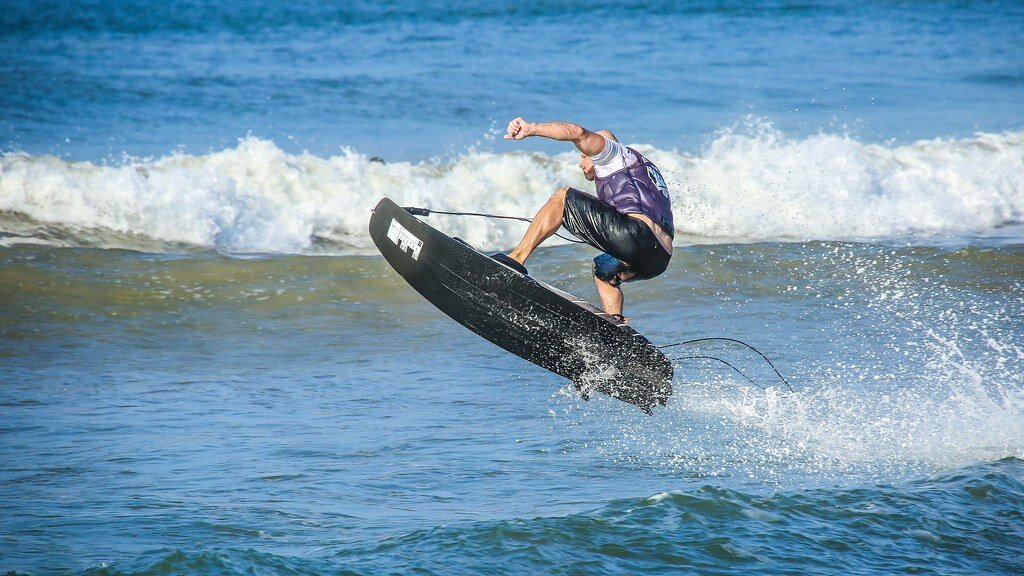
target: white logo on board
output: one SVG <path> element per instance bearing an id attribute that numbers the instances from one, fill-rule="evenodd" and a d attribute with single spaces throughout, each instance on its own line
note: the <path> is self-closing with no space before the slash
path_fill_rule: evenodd
<path id="1" fill-rule="evenodd" d="M 397 245 L 400 250 L 405 251 L 411 251 L 411 257 L 415 260 L 417 260 L 424 242 L 410 232 L 396 220 L 392 219 L 387 235 L 388 239 Z"/>

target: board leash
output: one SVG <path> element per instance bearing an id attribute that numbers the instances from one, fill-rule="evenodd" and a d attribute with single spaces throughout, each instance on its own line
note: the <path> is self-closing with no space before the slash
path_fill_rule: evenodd
<path id="1" fill-rule="evenodd" d="M 515 216 L 497 215 L 484 213 L 468 212 L 453 212 L 436 210 L 419 207 L 401 207 L 406 211 L 415 216 L 429 216 L 433 214 L 460 216 L 466 216 L 485 217 L 495 219 L 499 219 L 516 220 L 531 223 L 534 219 Z M 567 241 L 574 243 L 586 243 L 586 242 L 561 235 L 556 232 L 555 235 Z"/>

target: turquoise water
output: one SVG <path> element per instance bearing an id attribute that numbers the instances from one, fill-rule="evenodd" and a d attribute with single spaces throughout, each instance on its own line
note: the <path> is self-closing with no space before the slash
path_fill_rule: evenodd
<path id="1" fill-rule="evenodd" d="M 1013 574 L 1024 562 L 1024 73 L 1024 11 L 1017 2 L 691 2 L 678 4 L 454 3 L 428 9 L 414 3 L 165 4 L 109 1 L 10 3 L 0 13 L 0 438 L 0 572 L 24 574 L 548 574 L 696 573 L 705 574 Z M 673 357 L 714 354 L 743 370 L 752 384 L 719 363 L 677 359 L 675 394 L 653 417 L 605 396 L 582 401 L 565 380 L 501 351 L 435 311 L 378 256 L 365 231 L 370 208 L 384 195 L 406 205 L 529 216 L 557 187 L 586 188 L 571 150 L 555 143 L 502 141 L 497 131 L 516 115 L 606 127 L 656 161 L 672 188 L 677 230 L 674 260 L 665 276 L 626 287 L 626 311 L 635 327 L 659 345 L 708 336 L 739 338 L 766 352 L 794 387 L 791 393 L 751 351 L 723 342 L 671 349 Z M 596 301 L 589 270 L 593 249 L 554 242 L 530 260 L 531 275 L 571 293 Z M 521 223 L 431 215 L 429 223 L 486 250 L 508 249 L 524 231 Z"/>

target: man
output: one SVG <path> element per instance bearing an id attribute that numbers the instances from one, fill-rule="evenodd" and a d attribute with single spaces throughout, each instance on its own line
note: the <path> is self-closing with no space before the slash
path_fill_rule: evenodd
<path id="1" fill-rule="evenodd" d="M 671 258 L 674 229 L 669 193 L 663 178 L 655 165 L 635 150 L 622 146 L 609 131 L 592 132 L 578 125 L 562 122 L 530 123 L 519 117 L 508 123 L 506 139 L 521 140 L 531 135 L 574 143 L 582 155 L 579 166 L 587 180 L 595 182 L 597 197 L 572 188 L 559 189 L 538 212 L 519 245 L 508 254 L 494 254 L 494 259 L 523 274 L 528 274 L 524 265 L 536 247 L 556 232 L 563 225 L 575 235 L 604 253 L 594 259 L 593 274 L 604 311 L 623 322 L 623 296 L 620 286 L 622 282 L 653 278 L 665 271 Z"/>

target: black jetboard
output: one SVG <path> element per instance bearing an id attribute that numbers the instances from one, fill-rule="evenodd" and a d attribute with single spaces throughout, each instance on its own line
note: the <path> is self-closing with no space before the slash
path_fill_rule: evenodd
<path id="1" fill-rule="evenodd" d="M 664 405 L 672 391 L 673 366 L 658 348 L 634 330 L 580 299 L 511 270 L 456 238 L 452 238 L 429 226 L 387 198 L 383 198 L 374 209 L 369 224 L 370 236 L 384 257 L 413 288 L 448 316 L 501 348 L 571 380 L 586 399 L 590 390 L 596 390 L 637 406 L 650 414 L 657 403 Z"/>

